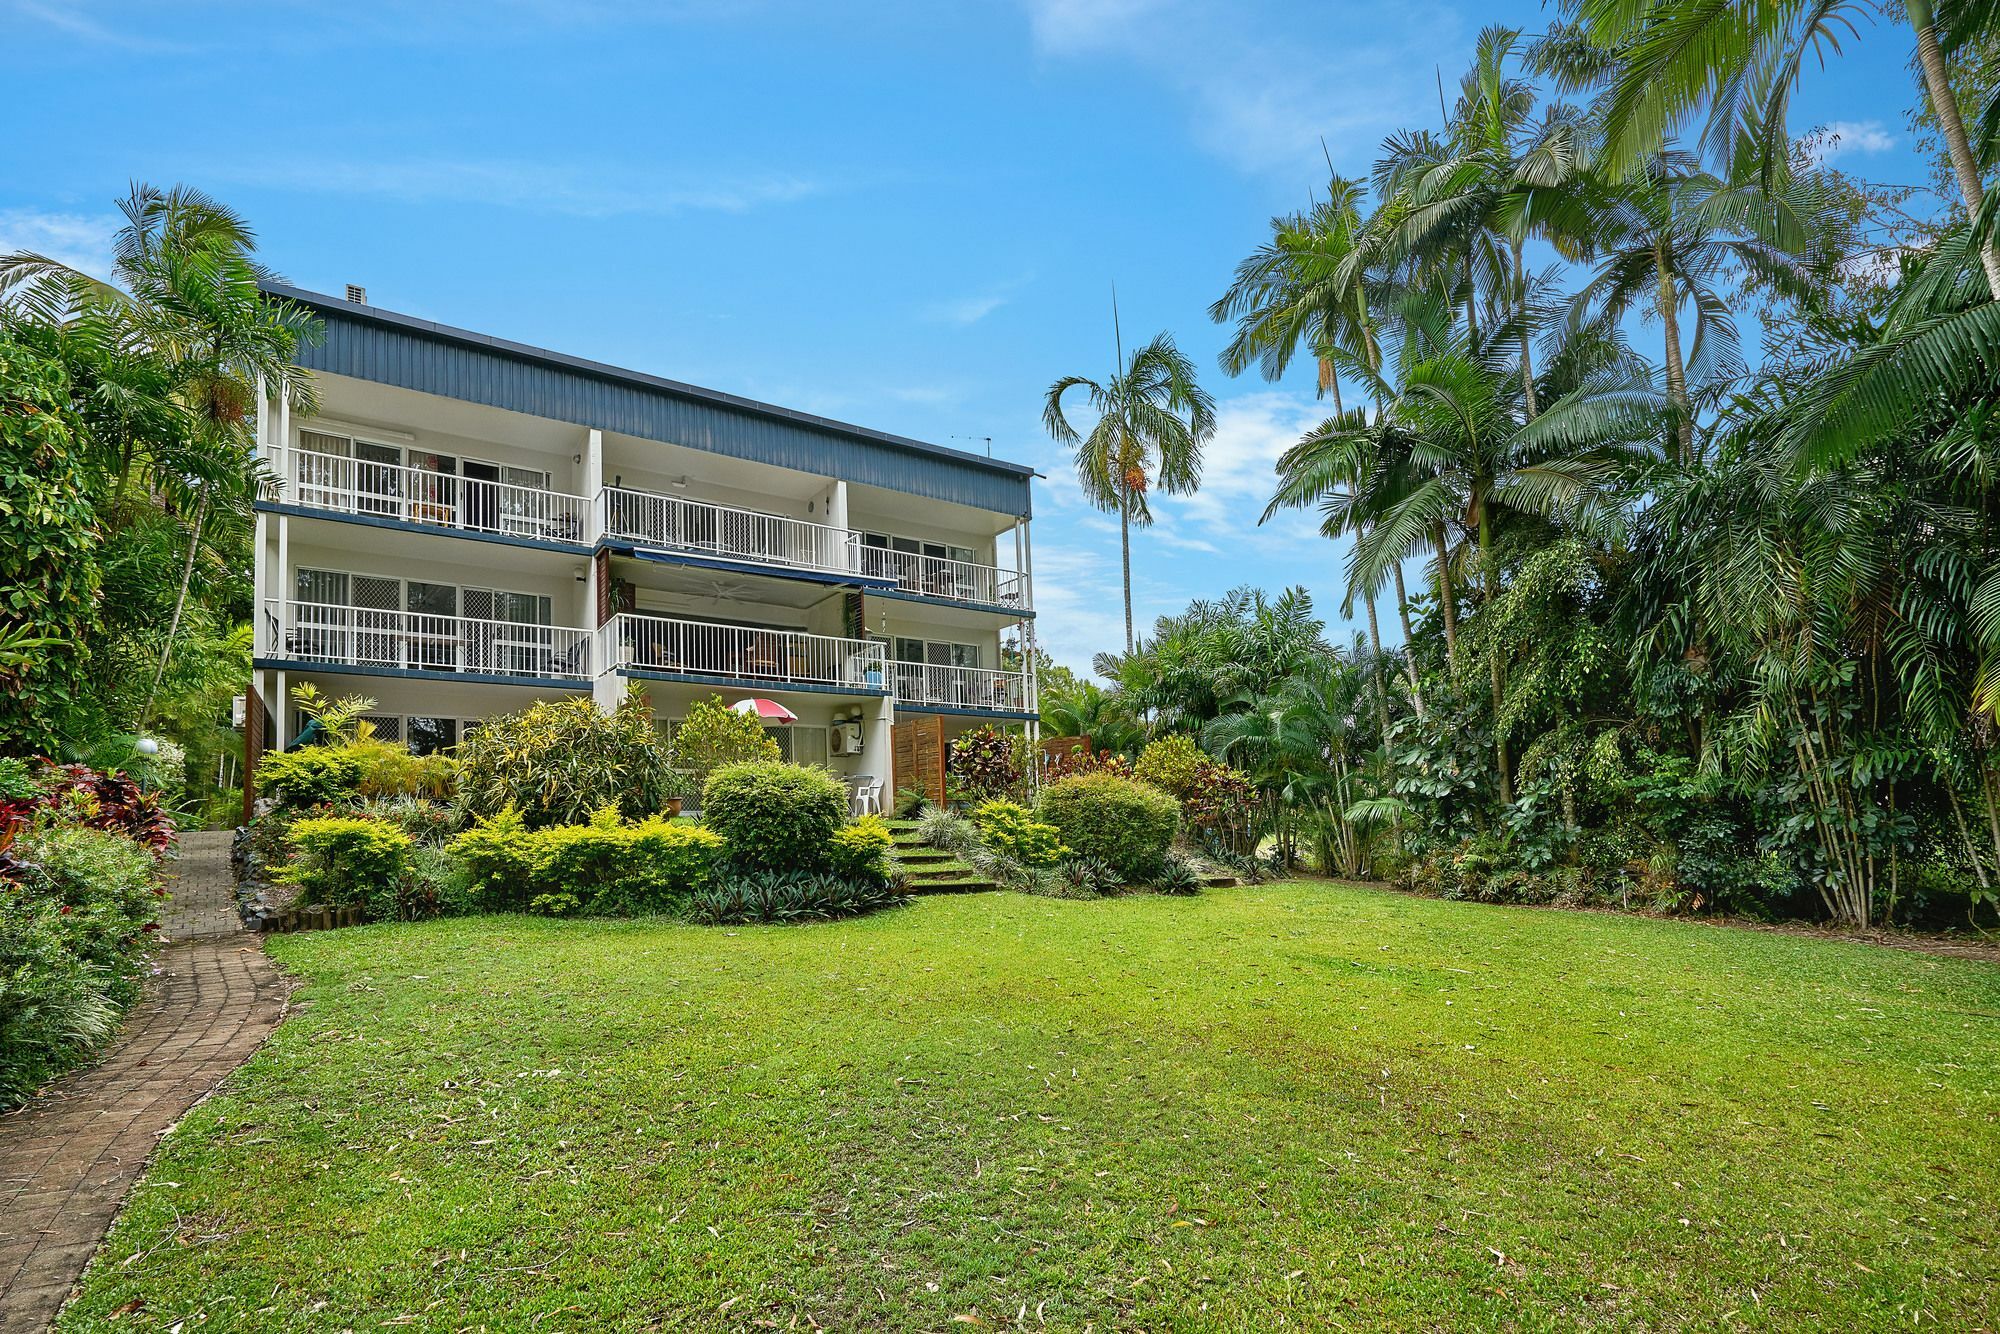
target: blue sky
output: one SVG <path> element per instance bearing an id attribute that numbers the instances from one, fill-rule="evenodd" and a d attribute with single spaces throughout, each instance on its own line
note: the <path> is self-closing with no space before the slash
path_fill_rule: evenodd
<path id="1" fill-rule="evenodd" d="M 1037 587 L 1045 643 L 1073 666 L 1121 643 L 1115 522 L 1081 504 L 1064 458 L 1039 427 L 1041 394 L 1062 373 L 1106 374 L 1111 366 L 1110 287 L 1116 281 L 1127 341 L 1169 329 L 1195 358 L 1222 409 L 1201 495 L 1162 503 L 1160 523 L 1134 540 L 1140 623 L 1240 583 L 1308 586 L 1338 632 L 1340 552 L 1303 517 L 1257 527 L 1275 456 L 1324 413 L 1306 373 L 1276 387 L 1214 368 L 1224 334 L 1204 314 L 1274 213 L 1300 207 L 1325 178 L 1321 139 L 1341 172 L 1363 175 L 1386 131 L 1438 122 L 1438 73 L 1451 88 L 1483 24 L 1546 25 L 1541 6 L 1165 0 L 969 0 L 964 3 L 548 0 L 408 6 L 297 3 L 63 4 L 53 0 L 0 0 L 14 131 L 0 139 L 0 252 L 33 247 L 99 269 L 127 180 L 199 185 L 245 211 L 261 233 L 266 260 L 295 283 L 328 292 L 358 281 L 377 305 L 936 441 L 1037 464 Z M 1795 104 L 1794 128 L 1842 123 L 1841 165 L 1878 180 L 1923 180 L 1910 149 L 1906 30 L 1866 26 L 1841 58 L 1809 76 Z"/>

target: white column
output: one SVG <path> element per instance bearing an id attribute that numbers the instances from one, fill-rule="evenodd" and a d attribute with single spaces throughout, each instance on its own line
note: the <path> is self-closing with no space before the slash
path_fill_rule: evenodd
<path id="1" fill-rule="evenodd" d="M 273 720 L 273 750 L 283 751 L 287 748 L 292 737 L 288 727 L 289 713 L 288 675 L 282 668 L 274 673 L 274 694 L 265 702 Z"/>
<path id="2" fill-rule="evenodd" d="M 1017 566 L 1020 574 L 1023 609 L 1032 610 L 1036 605 L 1033 593 L 1032 550 L 1028 519 L 1024 517 L 1016 526 Z M 1027 697 L 1029 710 L 1038 712 L 1039 704 L 1035 649 L 1037 645 L 1034 617 L 1024 615 L 1021 621 L 1025 668 L 1027 672 Z"/>
<path id="3" fill-rule="evenodd" d="M 271 470 L 279 480 L 279 499 L 287 501 L 293 500 L 290 473 L 290 457 L 291 419 L 289 398 L 281 396 L 277 404 L 275 437 L 271 443 L 269 457 Z"/>
<path id="4" fill-rule="evenodd" d="M 271 595 L 275 604 L 274 611 L 278 621 L 278 641 L 274 647 L 274 654 L 282 655 L 284 644 L 283 634 L 289 619 L 289 604 L 292 592 L 296 587 L 296 580 L 290 564 L 289 543 L 289 516 L 282 513 L 276 516 L 277 540 L 276 567 Z"/>
<path id="5" fill-rule="evenodd" d="M 582 494 L 586 504 L 585 533 L 585 544 L 594 547 L 603 535 L 603 500 L 600 494 L 603 487 L 603 435 L 601 430 L 592 428 L 587 433 L 582 459 Z"/>
<path id="6" fill-rule="evenodd" d="M 276 581 L 271 568 L 271 556 L 269 548 L 271 515 L 259 510 L 254 519 L 253 576 L 253 653 L 268 653 L 270 648 L 264 642 L 266 630 L 264 616 L 269 607 Z"/>
<path id="7" fill-rule="evenodd" d="M 894 798 L 893 747 L 893 699 L 885 697 L 875 702 L 864 725 L 863 771 L 875 774 L 883 781 L 882 804 L 885 814 L 891 810 Z"/>
<path id="8" fill-rule="evenodd" d="M 839 530 L 839 538 L 842 548 L 840 560 L 849 569 L 859 569 L 858 541 L 849 531 L 848 487 L 844 480 L 836 479 L 828 492 L 824 522 L 833 528 Z"/>

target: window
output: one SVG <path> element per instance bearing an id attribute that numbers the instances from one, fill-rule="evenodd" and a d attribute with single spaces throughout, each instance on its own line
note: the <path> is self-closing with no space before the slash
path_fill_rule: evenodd
<path id="1" fill-rule="evenodd" d="M 458 719 L 426 716 L 410 716 L 407 720 L 407 743 L 413 754 L 426 755 L 449 750 L 456 746 L 459 733 Z"/>
<path id="2" fill-rule="evenodd" d="M 803 724 L 790 724 L 765 728 L 766 734 L 778 745 L 781 756 L 787 762 L 803 765 L 826 766 L 829 760 L 828 727 Z"/>

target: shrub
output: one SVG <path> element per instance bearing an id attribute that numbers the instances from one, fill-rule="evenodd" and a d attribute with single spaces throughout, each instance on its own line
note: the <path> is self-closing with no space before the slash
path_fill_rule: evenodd
<path id="1" fill-rule="evenodd" d="M 599 811 L 589 824 L 530 830 L 511 807 L 456 836 L 448 850 L 464 876 L 471 902 L 487 910 L 518 909 L 549 914 L 634 915 L 672 911 L 709 882 L 724 852 L 723 838 L 702 826 L 652 817 L 633 824 L 621 823 L 614 807 Z"/>
<path id="2" fill-rule="evenodd" d="M 1121 886 L 1117 872 L 1106 862 L 1099 858 L 1085 855 L 1073 855 L 1063 858 L 1054 869 L 1051 891 L 1061 897 L 1091 898 L 1116 892 Z"/>
<path id="3" fill-rule="evenodd" d="M 719 768 L 741 763 L 781 761 L 783 753 L 756 717 L 730 709 L 717 694 L 691 704 L 687 716 L 674 733 L 673 749 L 675 760 L 691 779 L 690 795 L 705 793 L 707 779 Z"/>
<path id="4" fill-rule="evenodd" d="M 58 765 L 44 759 L 10 768 L 6 783 L 7 791 L 0 794 L 0 848 L 4 848 L 13 830 L 39 819 L 119 834 L 136 842 L 157 857 L 164 854 L 174 841 L 174 827 L 156 795 L 144 791 L 124 772 L 101 772 L 80 764 Z"/>
<path id="5" fill-rule="evenodd" d="M 401 830 L 419 845 L 442 846 L 462 825 L 462 813 L 452 806 L 414 796 L 397 796 L 364 800 L 353 804 L 349 813 L 385 822 Z"/>
<path id="6" fill-rule="evenodd" d="M 716 832 L 691 823 L 672 822 L 655 817 L 633 824 L 620 824 L 615 808 L 606 807 L 586 825 L 551 828 L 534 835 L 535 851 L 530 910 L 579 912 L 594 915 L 640 915 L 672 911 L 709 882 L 724 850 L 724 841 Z"/>
<path id="7" fill-rule="evenodd" d="M 477 905 L 470 891 L 469 877 L 443 847 L 416 842 L 410 849 L 407 874 L 396 906 L 399 920 L 423 920 L 440 917 L 463 916 L 476 911 Z"/>
<path id="8" fill-rule="evenodd" d="M 340 748 L 355 764 L 354 792 L 362 798 L 414 798 L 432 801 L 448 801 L 456 794 L 457 762 L 452 756 L 441 753 L 417 756 L 405 746 L 365 739 Z"/>
<path id="9" fill-rule="evenodd" d="M 854 820 L 835 831 L 828 859 L 829 868 L 835 874 L 854 879 L 869 879 L 886 882 L 892 873 L 893 837 L 888 827 L 879 816 L 867 815 Z"/>
<path id="10" fill-rule="evenodd" d="M 636 820 L 657 813 L 682 786 L 667 745 L 655 729 L 643 696 L 634 690 L 608 715 L 587 699 L 544 701 L 518 712 L 488 719 L 460 744 L 457 751 L 460 803 L 473 816 L 492 817 L 512 803 L 530 828 L 581 823 L 604 805 L 615 805 L 624 817 Z"/>
<path id="11" fill-rule="evenodd" d="M 362 764 L 347 747 L 320 745 L 266 754 L 258 760 L 255 773 L 257 785 L 280 805 L 297 809 L 345 801 L 357 796 Z"/>
<path id="12" fill-rule="evenodd" d="M 1003 799 L 995 799 L 982 803 L 974 812 L 973 818 L 981 838 L 987 846 L 1030 867 L 1052 866 L 1070 850 L 1062 844 L 1059 832 L 1054 826 L 1036 821 L 1030 811 L 1017 803 Z"/>
<path id="13" fill-rule="evenodd" d="M 410 836 L 386 822 L 350 816 L 324 816 L 301 819 L 292 825 L 289 838 L 293 859 L 278 872 L 278 880 L 298 886 L 303 902 L 364 907 L 371 919 L 386 920 L 400 916 L 399 901 L 412 844 Z"/>
<path id="14" fill-rule="evenodd" d="M 1202 767 L 1213 762 L 1191 737 L 1174 733 L 1147 744 L 1133 765 L 1132 776 L 1139 781 L 1150 783 L 1179 800 L 1199 784 Z"/>
<path id="15" fill-rule="evenodd" d="M 707 924 L 777 923 L 851 916 L 904 903 L 907 898 L 886 885 L 818 872 L 751 871 L 727 874 L 691 898 L 686 914 L 690 921 Z"/>
<path id="16" fill-rule="evenodd" d="M 516 807 L 510 804 L 490 818 L 477 820 L 447 844 L 449 853 L 464 874 L 474 901 L 489 909 L 524 908 L 532 894 L 539 848 Z"/>
<path id="17" fill-rule="evenodd" d="M 947 808 L 932 806 L 926 808 L 918 819 L 917 838 L 925 846 L 944 851 L 961 853 L 978 843 L 978 831 L 968 820 Z"/>
<path id="18" fill-rule="evenodd" d="M 122 1009 L 137 996 L 161 891 L 155 883 L 156 861 L 146 848 L 119 833 L 48 823 L 20 828 L 5 874 L 0 874 L 0 1109 L 17 1105 L 42 1082 L 79 1062 L 114 1035 Z"/>
<path id="19" fill-rule="evenodd" d="M 1107 774 L 1094 774 L 1062 779 L 1044 789 L 1035 813 L 1044 822 L 1056 827 L 1063 842 L 1080 854 L 1100 858 L 1128 883 L 1147 883 L 1156 873 L 1180 826 L 1180 809 L 1174 799 L 1152 786 Z"/>
<path id="20" fill-rule="evenodd" d="M 947 784 L 956 800 L 975 801 L 1004 795 L 1018 789 L 1022 778 L 1014 737 L 989 725 L 954 737 L 947 747 L 946 764 Z"/>
<path id="21" fill-rule="evenodd" d="M 1145 887 L 1157 893 L 1172 895 L 1195 895 L 1202 889 L 1203 870 L 1192 858 L 1177 850 L 1170 850 L 1163 859 L 1159 869 Z"/>
<path id="22" fill-rule="evenodd" d="M 727 840 L 729 859 L 739 868 L 755 870 L 818 870 L 827 867 L 832 837 L 847 819 L 847 794 L 841 783 L 825 770 L 775 762 L 755 762 L 724 766 L 709 776 L 702 801 L 703 822 Z"/>
<path id="23" fill-rule="evenodd" d="M 1178 734 L 1164 737 L 1147 745 L 1133 766 L 1132 776 L 1167 793 L 1180 803 L 1186 824 L 1234 847 L 1241 846 L 1248 836 L 1248 813 L 1255 799 L 1255 789 L 1247 775 L 1218 762 L 1201 750 L 1192 738 Z"/>

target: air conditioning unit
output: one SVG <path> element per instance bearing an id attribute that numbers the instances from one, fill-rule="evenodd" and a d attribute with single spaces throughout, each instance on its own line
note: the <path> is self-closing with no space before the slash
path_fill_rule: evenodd
<path id="1" fill-rule="evenodd" d="M 836 723 L 829 730 L 829 750 L 832 755 L 851 756 L 861 754 L 863 749 L 862 730 L 860 725 L 855 723 Z"/>

